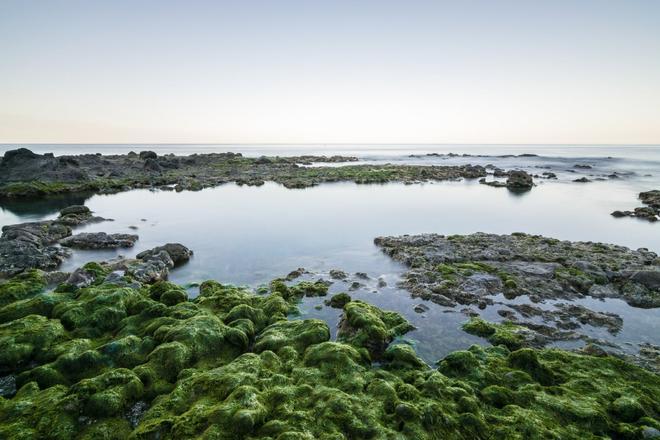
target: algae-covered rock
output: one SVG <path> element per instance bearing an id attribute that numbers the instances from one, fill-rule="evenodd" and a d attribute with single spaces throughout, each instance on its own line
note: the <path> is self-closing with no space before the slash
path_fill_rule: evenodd
<path id="1" fill-rule="evenodd" d="M 303 353 L 307 347 L 330 340 L 330 332 L 327 325 L 324 321 L 308 319 L 310 320 L 290 321 L 283 321 L 275 323 L 264 329 L 255 340 L 254 351 L 259 352 L 270 350 L 276 352 L 281 348 L 285 346 L 290 346 Z"/>
<path id="2" fill-rule="evenodd" d="M 390 342 L 395 338 L 415 328 L 400 315 L 394 312 L 383 311 L 365 302 L 357 300 L 347 303 L 344 307 L 344 311 L 339 327 L 338 338 L 358 347 L 365 348 L 374 359 L 380 358 Z"/>
<path id="3" fill-rule="evenodd" d="M 476 346 L 447 355 L 435 370 L 423 362 L 409 344 L 389 342 L 411 328 L 403 317 L 358 300 L 346 303 L 337 342 L 331 341 L 327 323 L 317 320 L 287 320 L 287 314 L 306 289 L 274 282 L 269 295 L 258 295 L 247 289 L 213 282 L 202 283 L 198 298 L 179 301 L 184 288 L 163 281 L 150 285 L 123 286 L 107 282 L 104 267 L 88 265 L 94 281 L 87 287 L 44 292 L 39 272 L 23 274 L 8 281 L 0 326 L 0 384 L 11 384 L 0 399 L 0 438 L 109 439 L 197 438 L 232 439 L 339 439 L 592 438 L 642 438 L 660 427 L 660 377 L 611 356 L 596 357 L 559 350 L 519 349 L 508 342 L 486 348 Z M 516 329 L 472 319 L 465 328 L 487 338 Z M 47 305 L 41 298 L 54 298 Z"/>

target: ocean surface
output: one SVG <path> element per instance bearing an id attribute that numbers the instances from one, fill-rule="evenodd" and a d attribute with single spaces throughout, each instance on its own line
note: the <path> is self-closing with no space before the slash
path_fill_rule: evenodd
<path id="1" fill-rule="evenodd" d="M 40 153 L 51 152 L 57 155 L 91 153 L 114 154 L 151 149 L 159 154 L 186 154 L 233 151 L 249 156 L 272 155 L 356 155 L 362 163 L 399 163 L 444 165 L 469 163 L 527 170 L 531 173 L 554 172 L 558 180 L 537 179 L 538 186 L 522 195 L 468 181 L 405 185 L 396 183 L 369 185 L 330 183 L 307 189 L 288 189 L 270 182 L 260 187 L 242 187 L 230 184 L 195 192 L 137 190 L 111 195 L 70 195 L 39 201 L 0 202 L 0 225 L 54 218 L 60 209 L 71 204 L 86 204 L 98 215 L 115 220 L 81 227 L 76 232 L 102 231 L 139 234 L 140 238 L 134 249 L 115 251 L 77 251 L 60 269 L 72 270 L 88 261 L 131 255 L 166 242 L 181 242 L 195 251 L 192 261 L 171 273 L 171 280 L 180 283 L 194 283 L 208 279 L 256 287 L 302 266 L 313 273 L 309 279 L 328 278 L 329 269 L 368 273 L 370 280 L 365 288 L 349 294 L 384 308 L 399 311 L 418 328 L 405 337 L 429 363 L 452 351 L 485 341 L 461 331 L 460 326 L 467 318 L 461 310 L 424 302 L 431 310 L 419 315 L 412 308 L 421 302 L 395 286 L 405 268 L 386 257 L 372 242 L 376 236 L 430 232 L 448 234 L 525 232 L 576 241 L 599 241 L 660 252 L 660 225 L 632 218 L 615 219 L 609 213 L 639 207 L 638 192 L 660 188 L 660 146 L 391 145 L 70 145 L 52 144 L 22 145 L 0 145 L 0 152 L 22 146 Z M 584 326 L 583 331 L 593 337 L 613 341 L 632 353 L 644 342 L 660 345 L 660 310 L 631 308 L 622 301 L 585 299 L 579 302 L 593 310 L 618 313 L 624 320 L 623 330 L 614 336 L 599 328 Z M 340 311 L 320 306 L 324 298 L 306 298 L 300 303 L 301 317 L 317 317 L 327 320 L 334 332 Z M 502 320 L 497 311 L 512 302 L 500 297 L 500 303 L 481 312 L 486 319 Z M 346 291 L 349 286 L 337 281 L 331 288 L 332 292 Z M 376 287 L 378 276 L 387 281 L 387 288 Z M 593 181 L 579 184 L 572 180 L 585 176 Z"/>

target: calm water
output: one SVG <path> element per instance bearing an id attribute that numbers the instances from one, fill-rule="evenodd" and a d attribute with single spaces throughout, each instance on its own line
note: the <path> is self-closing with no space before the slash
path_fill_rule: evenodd
<path id="1" fill-rule="evenodd" d="M 119 254 L 128 256 L 166 242 L 181 242 L 196 252 L 190 263 L 172 272 L 171 279 L 182 284 L 212 278 L 223 282 L 258 286 L 301 266 L 315 273 L 311 279 L 326 276 L 329 269 L 369 273 L 368 287 L 350 294 L 383 307 L 400 311 L 419 328 L 407 336 L 427 361 L 434 361 L 449 352 L 482 340 L 463 333 L 459 325 L 467 319 L 462 312 L 428 303 L 430 310 L 422 315 L 412 311 L 419 302 L 394 286 L 404 268 L 385 257 L 373 244 L 374 236 L 435 232 L 444 234 L 529 232 L 563 239 L 610 242 L 634 248 L 645 247 L 660 253 L 660 225 L 628 218 L 616 219 L 609 215 L 612 210 L 638 207 L 637 193 L 660 187 L 660 147 L 454 146 L 355 146 L 162 146 L 106 145 L 102 146 L 44 145 L 28 147 L 35 151 L 62 154 L 90 152 L 115 153 L 152 149 L 162 154 L 172 152 L 178 154 L 215 151 L 237 151 L 249 155 L 347 154 L 359 156 L 363 162 L 381 163 L 452 164 L 456 163 L 491 164 L 507 169 L 520 167 L 535 173 L 552 170 L 560 180 L 542 181 L 530 192 L 520 195 L 468 181 L 419 184 L 358 185 L 350 183 L 336 183 L 300 190 L 290 190 L 270 182 L 261 187 L 241 187 L 231 184 L 196 192 L 172 192 L 137 190 L 113 195 L 69 196 L 48 201 L 1 204 L 0 225 L 55 217 L 59 209 L 74 203 L 85 203 L 98 215 L 115 220 L 87 226 L 76 230 L 136 233 L 141 237 L 134 249 L 119 251 L 78 251 L 61 269 L 72 270 L 87 261 L 111 258 Z M 616 338 L 601 329 L 586 327 L 583 331 L 593 337 L 611 339 L 633 351 L 640 342 L 660 343 L 660 310 L 636 310 L 617 300 L 602 301 L 586 300 L 583 304 L 595 310 L 616 312 L 624 318 L 624 329 Z M 334 329 L 339 312 L 328 308 L 316 309 L 323 299 L 306 299 L 300 304 L 301 316 L 326 318 Z M 485 154 L 492 157 L 411 157 L 431 152 Z M 488 319 L 501 320 L 496 311 L 506 306 L 496 305 L 483 312 Z M 600 180 L 582 185 L 571 180 L 582 176 Z M 495 157 L 491 156 L 534 153 L 540 157 Z M 388 283 L 388 287 L 377 289 L 375 280 L 382 276 Z M 347 290 L 347 285 L 336 282 L 331 291 Z M 575 164 L 590 165 L 591 169 L 575 168 Z M 616 171 L 621 178 L 605 178 Z"/>

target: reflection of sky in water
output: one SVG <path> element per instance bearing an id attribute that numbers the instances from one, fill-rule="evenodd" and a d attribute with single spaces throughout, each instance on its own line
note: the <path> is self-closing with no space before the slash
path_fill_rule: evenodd
<path id="1" fill-rule="evenodd" d="M 595 160 L 549 159 L 545 162 L 568 169 L 568 164 L 590 163 L 595 169 L 577 171 L 584 174 L 628 170 L 637 172 L 634 177 L 581 184 L 565 181 L 542 181 L 531 191 L 521 195 L 467 181 L 412 185 L 358 185 L 351 183 L 335 183 L 302 190 L 289 190 L 270 182 L 260 187 L 240 187 L 230 184 L 197 192 L 169 192 L 138 190 L 112 195 L 96 195 L 87 199 L 68 196 L 47 202 L 4 204 L 0 216 L 0 225 L 53 217 L 59 208 L 83 201 L 98 215 L 116 220 L 82 227 L 78 231 L 95 231 L 137 233 L 141 237 L 134 249 L 117 251 L 78 251 L 61 269 L 71 270 L 87 261 L 111 258 L 119 254 L 129 255 L 168 242 L 181 242 L 196 251 L 190 263 L 172 272 L 171 280 L 183 283 L 212 278 L 229 283 L 259 285 L 301 266 L 318 273 L 338 267 L 348 272 L 367 272 L 372 278 L 384 275 L 390 285 L 376 293 L 361 291 L 352 295 L 382 307 L 400 311 L 420 329 L 406 336 L 418 342 L 417 349 L 426 360 L 434 360 L 451 351 L 481 340 L 459 330 L 466 315 L 430 304 L 431 310 L 421 315 L 412 310 L 420 301 L 393 287 L 404 268 L 383 255 L 372 243 L 375 236 L 423 233 L 461 234 L 477 232 L 506 233 L 520 231 L 571 240 L 611 242 L 633 248 L 646 247 L 656 252 L 660 251 L 659 225 L 628 218 L 616 219 L 609 215 L 614 209 L 630 209 L 638 206 L 637 193 L 656 187 L 659 173 L 657 148 L 647 161 L 610 159 Z M 624 328 L 616 339 L 623 342 L 658 342 L 660 316 L 658 312 L 630 308 L 623 301 L 586 299 L 579 302 L 591 309 L 618 313 L 624 320 Z M 301 305 L 302 317 L 321 317 L 336 326 L 339 311 L 325 307 L 320 311 L 313 308 L 324 299 L 305 299 Z M 613 338 L 605 330 L 584 325 L 584 332 L 595 338 Z M 539 158 L 499 159 L 534 166 L 540 163 Z M 483 312 L 488 319 L 501 320 L 496 311 L 504 306 L 496 305 Z M 487 161 L 503 168 L 514 167 L 498 163 L 491 157 Z M 345 290 L 347 286 L 337 283 L 332 287 L 336 291 Z M 601 158 L 610 154 L 599 150 Z M 137 232 L 128 228 L 132 225 L 138 226 Z M 466 162 L 477 163 L 472 157 Z M 642 177 L 650 172 L 654 177 Z"/>

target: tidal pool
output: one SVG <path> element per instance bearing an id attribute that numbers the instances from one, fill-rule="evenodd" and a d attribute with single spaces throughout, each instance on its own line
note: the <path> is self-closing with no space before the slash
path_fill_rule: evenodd
<path id="1" fill-rule="evenodd" d="M 350 293 L 354 297 L 403 314 L 419 329 L 406 335 L 426 361 L 433 362 L 451 351 L 486 341 L 461 331 L 460 326 L 467 318 L 460 308 L 448 308 L 425 302 L 430 310 L 421 314 L 412 311 L 421 302 L 395 286 L 405 268 L 384 255 L 372 242 L 376 236 L 433 232 L 443 234 L 466 234 L 480 231 L 506 234 L 518 231 L 575 241 L 600 241 L 636 248 L 643 247 L 660 252 L 660 225 L 630 218 L 613 219 L 611 211 L 639 207 L 638 192 L 658 188 L 658 162 L 637 157 L 620 160 L 601 156 L 567 157 L 442 158 L 434 156 L 411 159 L 407 153 L 397 155 L 365 155 L 361 160 L 374 162 L 415 161 L 428 164 L 450 162 L 491 163 L 507 169 L 516 167 L 538 172 L 549 169 L 561 175 L 559 180 L 537 179 L 538 185 L 527 193 L 519 194 L 469 181 L 413 184 L 360 185 L 352 183 L 333 183 L 305 189 L 288 189 L 273 183 L 252 187 L 229 184 L 196 192 L 136 190 L 110 195 L 68 195 L 46 200 L 0 203 L 0 225 L 54 218 L 60 208 L 73 204 L 85 204 L 97 215 L 115 220 L 80 227 L 75 232 L 135 233 L 141 237 L 133 249 L 114 251 L 77 251 L 60 269 L 68 272 L 89 261 L 98 261 L 122 255 L 129 256 L 167 242 L 179 242 L 194 250 L 195 255 L 188 264 L 172 271 L 170 279 L 178 284 L 194 283 L 208 279 L 256 287 L 300 267 L 313 272 L 312 279 L 325 278 L 331 269 L 340 269 L 348 273 L 365 272 L 370 278 L 366 287 Z M 633 353 L 643 341 L 660 346 L 660 311 L 631 308 L 622 301 L 584 299 L 582 304 L 594 310 L 618 313 L 624 320 L 623 330 L 615 336 L 601 329 L 584 326 L 583 332 L 594 338 L 614 341 Z M 335 330 L 340 311 L 322 305 L 324 298 L 304 298 L 300 305 L 301 317 L 317 317 L 327 320 Z M 617 170 L 623 177 L 582 184 L 573 182 L 570 175 L 602 176 Z M 479 312 L 487 319 L 498 321 L 502 319 L 495 311 L 506 306 L 498 304 Z M 348 284 L 337 282 L 330 288 L 332 293 L 347 290 Z M 572 168 L 570 164 L 587 163 L 593 168 Z M 376 287 L 378 276 L 388 282 L 386 287 Z M 191 297 L 197 290 L 190 288 Z"/>

